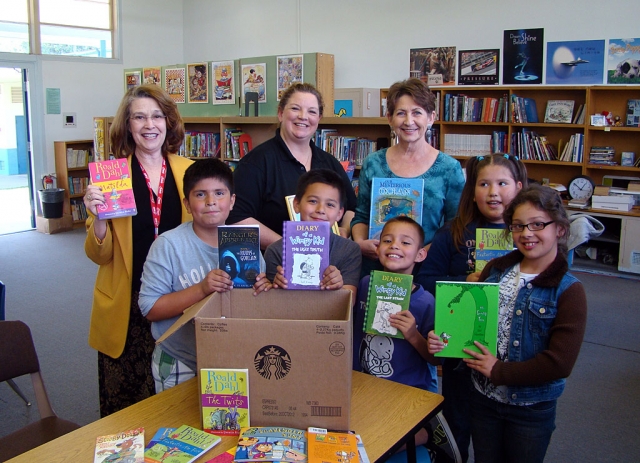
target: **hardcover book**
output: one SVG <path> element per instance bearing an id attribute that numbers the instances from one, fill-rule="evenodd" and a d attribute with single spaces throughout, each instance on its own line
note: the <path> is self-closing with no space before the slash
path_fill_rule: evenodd
<path id="1" fill-rule="evenodd" d="M 307 456 L 307 439 L 305 430 L 287 427 L 250 427 L 241 429 L 235 454 L 235 462 L 268 461 L 295 462 L 305 461 Z"/>
<path id="2" fill-rule="evenodd" d="M 259 225 L 227 225 L 218 227 L 219 268 L 228 274 L 233 282 L 234 288 L 252 288 L 260 271 L 260 244 Z"/>
<path id="3" fill-rule="evenodd" d="M 182 425 L 166 437 L 144 452 L 144 463 L 189 463 L 195 461 L 196 459 L 221 441 L 220 437 L 197 429 L 187 425 Z"/>
<path id="4" fill-rule="evenodd" d="M 120 158 L 111 160 L 99 161 L 89 163 L 89 171 L 92 184 L 100 187 L 105 197 L 105 204 L 97 206 L 98 219 L 110 219 L 128 216 L 132 216 L 137 214 L 137 210 L 134 197 L 128 163 L 126 158 Z"/>
<path id="5" fill-rule="evenodd" d="M 125 461 L 133 463 L 144 463 L 144 428 L 138 428 L 124 432 L 111 435 L 106 435 L 97 437 L 96 442 L 94 459 L 94 463 L 106 463 L 118 461 Z"/>
<path id="6" fill-rule="evenodd" d="M 375 270 L 371 272 L 365 312 L 365 317 L 363 331 L 370 334 L 386 336 L 398 338 L 403 338 L 403 334 L 396 328 L 391 326 L 389 320 L 390 315 L 409 309 L 409 305 L 413 282 L 413 276 Z"/>
<path id="7" fill-rule="evenodd" d="M 436 357 L 459 358 L 472 358 L 472 356 L 462 351 L 466 348 L 477 352 L 481 351 L 475 346 L 474 341 L 480 342 L 495 356 L 497 347 L 499 288 L 499 283 L 469 282 L 452 282 L 440 281 L 436 283 L 435 298 L 435 332 L 445 344 L 445 348 L 440 352 L 435 354 Z"/>
<path id="8" fill-rule="evenodd" d="M 319 428 L 309 428 L 307 436 L 308 458 L 308 463 L 359 463 L 358 439 L 355 434 L 344 432 L 334 432 Z"/>
<path id="9" fill-rule="evenodd" d="M 476 256 L 475 271 L 478 272 L 483 270 L 486 265 L 491 259 L 505 255 L 513 250 L 513 241 L 510 232 L 506 237 L 503 229 L 483 228 L 476 228 L 476 245 L 475 250 Z"/>
<path id="10" fill-rule="evenodd" d="M 249 399 L 249 381 L 247 369 L 228 369 L 214 368 L 212 369 L 200 369 L 201 386 L 202 416 L 203 430 L 218 435 L 239 435 L 241 428 L 250 426 Z"/>
<path id="11" fill-rule="evenodd" d="M 372 181 L 369 232 L 369 239 L 379 239 L 380 235 L 385 223 L 390 219 L 397 216 L 407 216 L 413 218 L 417 223 L 422 224 L 423 195 L 424 193 L 424 180 L 419 178 L 377 178 L 373 177 Z"/>
<path id="12" fill-rule="evenodd" d="M 544 120 L 545 123 L 571 123 L 572 121 L 573 110 L 575 102 L 574 100 L 549 100 L 547 103 Z"/>
<path id="13" fill-rule="evenodd" d="M 330 233 L 328 222 L 298 221 L 300 222 L 287 221 L 283 222 L 283 252 L 282 256 L 284 271 L 284 275 L 288 282 L 288 289 L 320 289 L 320 284 L 324 271 L 329 265 Z"/>

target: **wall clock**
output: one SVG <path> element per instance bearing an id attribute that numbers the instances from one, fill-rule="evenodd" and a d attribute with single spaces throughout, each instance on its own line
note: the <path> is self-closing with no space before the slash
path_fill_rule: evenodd
<path id="1" fill-rule="evenodd" d="M 583 175 L 579 175 L 572 179 L 569 184 L 568 191 L 572 199 L 585 199 L 587 200 L 591 198 L 594 192 L 595 187 L 595 183 L 589 176 Z"/>

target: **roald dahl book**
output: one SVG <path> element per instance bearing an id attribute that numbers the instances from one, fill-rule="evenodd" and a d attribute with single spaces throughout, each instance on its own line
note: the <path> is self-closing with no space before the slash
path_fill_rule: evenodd
<path id="1" fill-rule="evenodd" d="M 311 221 L 284 221 L 283 226 L 283 252 L 282 256 L 284 275 L 288 282 L 287 289 L 320 289 L 320 283 L 324 272 L 329 265 L 330 233 L 329 222 Z"/>
<path id="2" fill-rule="evenodd" d="M 436 357 L 465 358 L 471 358 L 471 356 L 463 352 L 464 347 L 480 353 L 473 341 L 481 342 L 493 355 L 496 355 L 497 345 L 498 317 L 498 303 L 499 283 L 469 282 L 455 282 L 437 281 L 435 295 L 435 332 L 445 344 L 445 348 L 440 352 L 435 354 Z"/>
<path id="3" fill-rule="evenodd" d="M 200 373 L 201 383 L 201 397 L 203 430 L 218 435 L 239 435 L 241 428 L 250 426 L 249 397 L 249 381 L 247 369 L 232 369 L 213 368 L 209 369 L 201 369 Z"/>
<path id="4" fill-rule="evenodd" d="M 182 425 L 166 437 L 144 452 L 144 463 L 189 463 L 196 460 L 201 455 L 221 441 L 220 437 L 200 430 L 187 425 Z"/>
<path id="5" fill-rule="evenodd" d="M 144 460 L 144 428 L 139 428 L 111 435 L 98 436 L 96 440 L 94 463 L 107 463 L 117 461 L 127 461 L 133 463 L 142 463 Z"/>
<path id="6" fill-rule="evenodd" d="M 385 223 L 390 219 L 397 216 L 407 216 L 413 218 L 418 224 L 422 223 L 422 214 L 424 187 L 423 189 L 424 180 L 419 178 L 378 178 L 374 177 L 372 181 L 369 232 L 369 239 L 379 239 L 380 235 Z"/>
<path id="7" fill-rule="evenodd" d="M 219 267 L 229 275 L 233 282 L 234 288 L 252 288 L 257 276 L 260 272 L 260 246 L 259 225 L 227 225 L 218 227 Z"/>
<path id="8" fill-rule="evenodd" d="M 98 219 L 110 219 L 128 216 L 132 216 L 137 214 L 137 210 L 134 197 L 131 178 L 128 163 L 126 158 L 120 158 L 111 160 L 99 161 L 89 163 L 89 168 L 91 183 L 101 188 L 105 198 L 105 204 L 97 206 Z"/>
<path id="9" fill-rule="evenodd" d="M 511 233 L 505 236 L 504 229 L 484 228 L 476 228 L 475 262 L 475 271 L 478 272 L 483 270 L 486 265 L 491 259 L 505 255 L 513 250 L 513 242 Z"/>
<path id="10" fill-rule="evenodd" d="M 402 332 L 390 325 L 389 316 L 404 310 L 408 310 L 409 306 L 414 276 L 374 270 L 371 274 L 365 312 L 365 317 L 363 329 L 365 333 L 399 338 L 403 338 Z"/>

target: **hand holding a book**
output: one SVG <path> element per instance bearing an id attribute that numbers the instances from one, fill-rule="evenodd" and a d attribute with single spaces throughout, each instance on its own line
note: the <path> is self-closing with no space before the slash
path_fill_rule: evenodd
<path id="1" fill-rule="evenodd" d="M 479 278 L 481 274 L 481 272 L 475 272 L 468 275 L 467 274 L 466 281 L 469 282 L 476 282 L 480 281 Z"/>
<path id="2" fill-rule="evenodd" d="M 280 265 L 278 265 L 276 269 L 277 271 L 274 278 L 273 283 L 273 287 L 278 288 L 287 289 L 288 280 L 284 277 L 284 268 Z"/>
<path id="3" fill-rule="evenodd" d="M 464 358 L 463 360 L 470 368 L 481 373 L 490 379 L 492 369 L 496 362 L 498 361 L 496 357 L 490 353 L 488 349 L 482 344 L 477 341 L 474 341 L 475 346 L 483 353 L 478 353 L 472 350 L 466 348 L 462 351 L 474 357 L 471 359 Z"/>
<path id="4" fill-rule="evenodd" d="M 105 197 L 100 187 L 92 184 L 87 186 L 87 188 L 83 200 L 85 207 L 94 217 L 94 232 L 96 237 L 101 240 L 105 237 L 106 234 L 107 220 L 99 220 L 97 217 L 98 213 L 97 209 L 98 205 L 105 205 Z"/>
<path id="5" fill-rule="evenodd" d="M 321 290 L 335 290 L 339 289 L 343 287 L 343 279 L 340 271 L 333 265 L 329 265 L 325 270 L 323 274 L 323 278 L 320 284 Z"/>
<path id="6" fill-rule="evenodd" d="M 205 297 L 214 292 L 225 292 L 233 289 L 233 283 L 229 275 L 224 271 L 220 269 L 215 269 L 210 271 L 199 285 L 204 293 Z"/>
<path id="7" fill-rule="evenodd" d="M 433 355 L 437 353 L 442 351 L 445 347 L 444 343 L 441 339 L 435 332 L 434 330 L 429 331 L 427 340 L 428 344 L 428 350 L 429 354 Z"/>
<path id="8" fill-rule="evenodd" d="M 256 281 L 253 286 L 254 291 L 253 295 L 256 296 L 262 292 L 269 291 L 273 286 L 266 276 L 266 273 L 262 272 L 256 276 Z"/>

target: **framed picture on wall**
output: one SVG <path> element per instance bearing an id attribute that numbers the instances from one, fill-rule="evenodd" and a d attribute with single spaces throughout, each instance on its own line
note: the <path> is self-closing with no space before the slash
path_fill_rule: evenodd
<path id="1" fill-rule="evenodd" d="M 208 103 L 209 86 L 208 71 L 208 67 L 207 63 L 187 64 L 188 85 L 187 83 L 188 91 L 188 103 Z"/>
<path id="2" fill-rule="evenodd" d="M 303 55 L 290 55 L 288 56 L 277 56 L 277 101 L 280 101 L 282 93 L 291 85 L 298 82 L 303 83 Z"/>
<path id="3" fill-rule="evenodd" d="M 235 88 L 235 69 L 233 61 L 211 62 L 212 90 L 212 104 L 218 105 L 236 104 Z"/>
<path id="4" fill-rule="evenodd" d="M 485 49 L 483 50 L 464 50 L 459 51 L 458 81 L 458 85 L 476 85 L 499 84 L 499 63 L 500 49 Z"/>
<path id="5" fill-rule="evenodd" d="M 176 103 L 185 103 L 185 68 L 166 68 L 164 74 L 164 80 L 165 90 Z"/>
<path id="6" fill-rule="evenodd" d="M 266 63 L 260 63 L 258 64 L 252 64 L 242 65 L 242 70 L 241 70 L 243 86 L 242 87 L 242 101 L 244 104 L 244 95 L 248 92 L 254 92 L 258 93 L 258 103 L 267 103 L 266 86 Z"/>
<path id="7" fill-rule="evenodd" d="M 141 71 L 125 71 L 125 91 L 140 85 L 141 81 Z"/>

